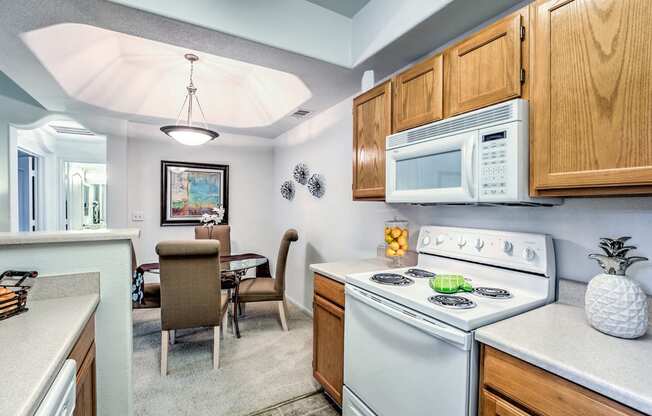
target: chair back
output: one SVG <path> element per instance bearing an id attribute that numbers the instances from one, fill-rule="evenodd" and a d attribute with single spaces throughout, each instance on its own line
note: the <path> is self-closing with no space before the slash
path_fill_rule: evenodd
<path id="1" fill-rule="evenodd" d="M 160 269 L 161 319 L 162 330 L 169 330 L 207 326 L 212 327 L 219 325 L 221 316 L 221 285 L 219 265 L 220 247 L 219 241 L 209 240 L 191 241 L 165 241 L 157 244 L 156 251 L 159 256 Z"/>
<path id="2" fill-rule="evenodd" d="M 289 229 L 284 234 L 281 241 L 278 253 L 274 285 L 274 289 L 276 293 L 284 293 L 285 285 L 285 275 L 288 255 L 290 244 L 298 240 L 298 232 L 294 229 Z"/>
<path id="3" fill-rule="evenodd" d="M 195 239 L 198 240 L 209 239 L 218 240 L 220 243 L 220 254 L 223 256 L 227 256 L 231 255 L 230 225 L 216 225 L 212 227 L 196 226 L 195 229 Z"/>

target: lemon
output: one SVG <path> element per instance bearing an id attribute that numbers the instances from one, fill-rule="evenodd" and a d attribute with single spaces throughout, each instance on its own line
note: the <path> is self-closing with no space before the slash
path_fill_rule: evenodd
<path id="1" fill-rule="evenodd" d="M 385 227 L 385 234 L 389 234 L 387 235 L 391 234 L 392 229 L 389 227 Z"/>
<path id="2" fill-rule="evenodd" d="M 395 256 L 396 255 L 396 251 L 390 248 L 387 248 L 386 251 L 386 256 L 391 257 Z"/>
<path id="3" fill-rule="evenodd" d="M 406 243 L 405 245 L 401 245 L 400 248 L 401 249 L 405 251 L 407 251 L 409 249 L 409 245 Z"/>
<path id="4" fill-rule="evenodd" d="M 401 235 L 397 240 L 398 244 L 401 246 L 406 246 L 408 242 L 407 238 L 405 236 Z"/>
<path id="5" fill-rule="evenodd" d="M 405 237 L 407 240 L 408 236 L 408 231 L 407 229 L 403 229 L 401 236 L 401 237 Z"/>
<path id="6" fill-rule="evenodd" d="M 393 238 L 397 238 L 402 235 L 401 234 L 402 232 L 400 228 L 396 227 L 391 230 L 391 235 Z"/>
<path id="7" fill-rule="evenodd" d="M 394 241 L 392 237 L 390 236 L 392 235 L 386 235 L 385 238 L 386 243 L 388 243 L 388 244 Z"/>
<path id="8" fill-rule="evenodd" d="M 398 250 L 400 247 L 399 243 L 395 242 L 397 241 L 393 241 L 389 244 L 389 248 L 390 248 L 394 251 Z"/>
<path id="9" fill-rule="evenodd" d="M 404 256 L 405 254 L 405 250 L 401 249 L 397 249 L 399 250 L 396 250 L 396 256 Z"/>

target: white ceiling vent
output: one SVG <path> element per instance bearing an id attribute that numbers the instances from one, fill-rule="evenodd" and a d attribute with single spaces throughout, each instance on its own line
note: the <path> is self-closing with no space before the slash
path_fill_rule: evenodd
<path id="1" fill-rule="evenodd" d="M 77 127 L 65 126 L 50 124 L 49 125 L 56 133 L 61 134 L 79 135 L 90 136 L 95 136 L 95 134 L 91 131 L 82 127 Z"/>
<path id="2" fill-rule="evenodd" d="M 311 111 L 303 109 L 299 109 L 293 113 L 292 116 L 293 117 L 299 119 L 301 119 L 309 117 L 312 113 Z"/>

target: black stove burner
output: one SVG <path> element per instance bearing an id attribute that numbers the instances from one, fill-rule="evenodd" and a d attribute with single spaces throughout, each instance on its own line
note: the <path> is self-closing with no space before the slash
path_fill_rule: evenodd
<path id="1" fill-rule="evenodd" d="M 405 286 L 415 283 L 412 279 L 398 274 L 392 273 L 379 273 L 374 275 L 369 279 L 375 282 L 381 284 L 397 286 Z"/>
<path id="2" fill-rule="evenodd" d="M 422 269 L 412 268 L 405 272 L 405 274 L 411 277 L 418 278 L 430 278 L 435 277 L 435 273 L 430 272 Z"/>
<path id="3" fill-rule="evenodd" d="M 448 308 L 457 309 L 467 309 L 474 308 L 477 304 L 471 300 L 461 296 L 447 295 L 433 295 L 428 298 L 428 301 L 436 305 Z"/>
<path id="4" fill-rule="evenodd" d="M 512 297 L 511 293 L 504 289 L 499 288 L 483 287 L 475 287 L 473 293 L 476 295 L 483 297 L 495 299 L 507 299 Z"/>

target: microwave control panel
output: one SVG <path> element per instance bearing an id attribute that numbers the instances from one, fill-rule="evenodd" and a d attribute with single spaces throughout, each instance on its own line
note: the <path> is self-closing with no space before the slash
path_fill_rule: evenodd
<path id="1" fill-rule="evenodd" d="M 480 159 L 480 193 L 481 197 L 494 196 L 500 196 L 504 197 L 508 191 L 506 174 L 507 164 L 507 132 L 504 130 L 499 132 L 485 134 L 480 137 L 480 151 L 479 155 Z"/>
<path id="2" fill-rule="evenodd" d="M 518 198 L 518 192 L 516 180 L 518 173 L 518 167 L 513 165 L 516 160 L 515 137 L 515 126 L 511 124 L 480 131 L 479 136 L 479 197 L 479 201 L 508 201 Z"/>

